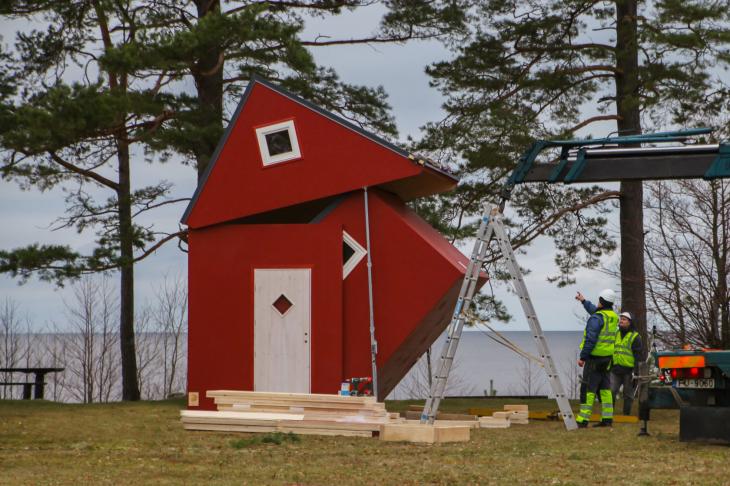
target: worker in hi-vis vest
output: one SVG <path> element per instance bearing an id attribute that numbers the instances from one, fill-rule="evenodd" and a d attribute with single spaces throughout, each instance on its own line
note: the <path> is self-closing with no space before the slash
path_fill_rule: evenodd
<path id="1" fill-rule="evenodd" d="M 580 428 L 587 427 L 591 414 L 596 395 L 600 393 L 601 409 L 601 421 L 596 426 L 611 427 L 613 420 L 613 403 L 610 380 L 610 371 L 616 338 L 619 318 L 613 309 L 615 294 L 614 290 L 606 289 L 599 294 L 599 302 L 597 306 L 588 301 L 579 291 L 575 297 L 590 315 L 585 328 L 578 362 L 578 366 L 583 367 L 583 374 L 581 383 L 580 410 L 576 420 Z"/>
<path id="2" fill-rule="evenodd" d="M 640 336 L 635 327 L 630 312 L 622 312 L 619 317 L 619 331 L 616 336 L 611 373 L 611 387 L 614 403 L 616 403 L 619 390 L 623 386 L 623 415 L 630 415 L 635 391 L 634 376 L 638 374 L 638 367 L 641 357 L 643 344 Z"/>

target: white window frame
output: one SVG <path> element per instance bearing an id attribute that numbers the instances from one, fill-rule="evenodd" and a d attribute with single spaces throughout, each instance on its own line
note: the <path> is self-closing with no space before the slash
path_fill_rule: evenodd
<path id="1" fill-rule="evenodd" d="M 301 158 L 301 153 L 294 124 L 294 120 L 286 121 L 258 128 L 255 130 L 261 156 L 263 165 L 268 166 L 287 161 Z M 269 154 L 268 145 L 266 139 L 266 135 L 283 130 L 287 130 L 292 147 L 291 151 L 279 154 L 273 156 Z"/>
<path id="2" fill-rule="evenodd" d="M 343 267 L 343 281 L 349 274 L 367 254 L 367 250 L 364 248 L 350 235 L 347 232 L 343 231 L 343 242 L 347 243 L 354 251 L 354 253 Z"/>

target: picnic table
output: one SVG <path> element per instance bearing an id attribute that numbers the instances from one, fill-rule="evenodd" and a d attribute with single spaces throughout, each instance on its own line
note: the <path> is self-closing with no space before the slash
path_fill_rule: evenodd
<path id="1" fill-rule="evenodd" d="M 31 389 L 35 386 L 33 397 L 35 399 L 44 399 L 45 375 L 49 373 L 61 372 L 66 368 L 48 367 L 13 367 L 11 368 L 0 368 L 0 373 L 14 373 L 35 374 L 34 381 L 13 382 L 15 381 L 0 382 L 1 386 L 15 386 L 13 385 L 23 386 L 23 400 L 31 400 Z"/>

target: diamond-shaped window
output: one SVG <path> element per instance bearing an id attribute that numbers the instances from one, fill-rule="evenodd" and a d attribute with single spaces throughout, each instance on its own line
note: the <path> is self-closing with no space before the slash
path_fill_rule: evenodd
<path id="1" fill-rule="evenodd" d="M 272 303 L 273 306 L 282 316 L 286 314 L 289 309 L 294 305 L 283 293 Z"/>

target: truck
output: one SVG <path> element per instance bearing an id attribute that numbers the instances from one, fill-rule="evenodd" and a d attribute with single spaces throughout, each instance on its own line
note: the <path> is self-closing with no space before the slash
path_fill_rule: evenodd
<path id="1" fill-rule="evenodd" d="M 655 375 L 640 388 L 639 418 L 643 423 L 640 435 L 648 435 L 647 425 L 652 409 L 679 409 L 680 441 L 685 442 L 695 441 L 726 444 L 730 444 L 730 350 L 698 348 L 700 349 L 681 349 L 651 352 Z M 647 372 L 649 366 L 645 364 L 644 368 Z M 649 375 L 642 370 L 641 375 Z"/>

